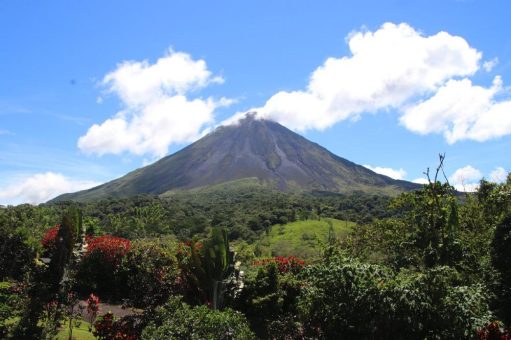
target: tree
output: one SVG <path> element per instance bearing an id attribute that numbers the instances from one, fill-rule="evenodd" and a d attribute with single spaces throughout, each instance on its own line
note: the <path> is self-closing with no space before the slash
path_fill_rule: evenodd
<path id="1" fill-rule="evenodd" d="M 437 266 L 418 272 L 403 270 L 397 274 L 382 266 L 366 264 L 351 258 L 337 257 L 326 263 L 316 264 L 305 269 L 305 287 L 299 303 L 301 316 L 309 336 L 330 339 L 372 339 L 457 339 L 474 337 L 477 330 L 488 324 L 492 317 L 485 292 L 485 287 L 481 285 L 465 285 L 456 270 L 447 266 Z"/>
<path id="2" fill-rule="evenodd" d="M 380 266 L 364 264 L 352 259 L 337 257 L 327 263 L 310 266 L 305 269 L 306 283 L 299 305 L 301 315 L 310 336 L 315 337 L 333 339 L 370 338 L 375 334 L 378 318 L 383 302 L 380 295 L 379 288 L 381 283 L 391 278 L 384 268 Z"/>
<path id="3" fill-rule="evenodd" d="M 240 293 L 233 302 L 237 309 L 243 312 L 249 321 L 254 332 L 261 338 L 296 338 L 302 325 L 296 320 L 297 310 L 297 301 L 303 282 L 298 279 L 298 273 L 302 271 L 304 263 L 298 259 L 277 257 L 254 262 L 254 267 L 257 267 L 257 272 L 249 271 L 244 279 L 244 286 Z"/>
<path id="4" fill-rule="evenodd" d="M 234 273 L 234 252 L 230 249 L 226 231 L 219 228 L 213 228 L 211 234 L 210 238 L 204 245 L 201 255 L 194 246 L 192 249 L 192 260 L 195 266 L 196 272 L 211 301 L 213 310 L 217 310 L 222 306 L 225 281 Z"/>
<path id="5" fill-rule="evenodd" d="M 497 313 L 508 326 L 511 326 L 511 213 L 504 218 L 502 222 L 497 225 L 494 238 L 492 245 L 492 264 L 499 274 L 499 281 L 495 292 L 496 298 L 495 305 Z"/>
<path id="6" fill-rule="evenodd" d="M 22 280 L 25 273 L 29 272 L 33 266 L 33 260 L 35 256 L 35 251 L 28 245 L 26 243 L 22 235 L 15 232 L 9 232 L 0 227 L 0 281 L 7 279 Z"/>
<path id="7" fill-rule="evenodd" d="M 83 249 L 84 231 L 82 230 L 81 213 L 76 207 L 72 206 L 66 212 L 63 217 L 55 239 L 55 246 L 49 249 L 50 262 L 48 266 L 41 263 L 30 273 L 31 276 L 27 293 L 30 300 L 17 328 L 15 336 L 22 339 L 27 338 L 39 338 L 41 330 L 38 323 L 44 307 L 52 300 L 57 300 L 59 304 L 64 302 L 73 283 L 73 273 L 77 262 Z M 58 312 L 55 317 L 61 317 Z"/>

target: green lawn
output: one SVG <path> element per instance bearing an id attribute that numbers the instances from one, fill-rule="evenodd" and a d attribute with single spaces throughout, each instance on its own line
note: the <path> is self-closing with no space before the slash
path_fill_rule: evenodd
<path id="1" fill-rule="evenodd" d="M 321 245 L 326 243 L 329 229 L 329 222 L 332 225 L 337 238 L 340 239 L 345 238 L 349 232 L 355 225 L 355 223 L 338 220 L 330 218 L 326 218 L 319 220 L 310 220 L 293 222 L 283 225 L 277 225 L 272 227 L 268 235 L 263 236 L 256 245 L 260 253 L 259 257 L 282 256 L 295 256 L 306 259 L 310 259 L 319 256 L 321 251 Z"/>
<path id="2" fill-rule="evenodd" d="M 82 321 L 79 327 L 75 327 L 73 330 L 73 339 L 78 340 L 94 340 L 96 339 L 88 329 L 89 325 L 89 323 Z M 65 340 L 69 339 L 69 329 L 67 328 L 67 324 L 62 328 L 58 334 L 56 339 L 61 340 Z"/>

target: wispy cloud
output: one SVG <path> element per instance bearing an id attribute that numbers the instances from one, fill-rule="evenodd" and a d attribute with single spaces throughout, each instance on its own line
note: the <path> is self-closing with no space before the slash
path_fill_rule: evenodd
<path id="1" fill-rule="evenodd" d="M 1 130 L 0 128 L 0 135 L 14 135 L 14 133 L 8 130 Z"/>
<path id="2" fill-rule="evenodd" d="M 499 61 L 498 58 L 493 58 L 493 59 L 485 61 L 483 64 L 483 67 L 486 72 L 491 72 L 496 65 L 497 65 Z"/>
<path id="3" fill-rule="evenodd" d="M 66 177 L 59 173 L 47 172 L 35 174 L 4 187 L 0 187 L 0 204 L 7 205 L 12 205 L 24 203 L 36 204 L 45 202 L 52 198 L 64 193 L 87 189 L 100 184 L 94 181 L 74 179 Z"/>
<path id="4" fill-rule="evenodd" d="M 54 117 L 58 119 L 71 122 L 78 125 L 82 126 L 86 125 L 90 123 L 90 118 L 83 116 L 79 116 L 75 115 L 58 113 L 53 111 L 47 110 L 39 110 L 38 113 Z"/>
<path id="5" fill-rule="evenodd" d="M 0 101 L 0 116 L 3 115 L 5 116 L 10 115 L 41 115 L 53 117 L 62 120 L 69 121 L 75 124 L 80 125 L 85 125 L 90 123 L 90 119 L 88 117 L 62 113 L 57 112 L 43 108 L 39 105 L 37 109 L 34 109 L 24 106 L 19 105 L 15 103 L 9 103 L 4 101 Z"/>
<path id="6" fill-rule="evenodd" d="M 32 110 L 29 108 L 15 104 L 10 103 L 2 100 L 0 100 L 0 115 L 24 114 L 26 114 L 32 113 Z"/>
<path id="7" fill-rule="evenodd" d="M 0 149 L 0 178 L 5 179 L 7 174 L 12 175 L 12 171 L 18 172 L 22 168 L 24 172 L 35 173 L 51 171 L 62 173 L 78 177 L 93 178 L 110 179 L 120 174 L 112 173 L 111 167 L 106 167 L 99 164 L 94 161 L 88 160 L 73 153 L 54 148 L 35 145 L 25 145 L 9 144 Z"/>

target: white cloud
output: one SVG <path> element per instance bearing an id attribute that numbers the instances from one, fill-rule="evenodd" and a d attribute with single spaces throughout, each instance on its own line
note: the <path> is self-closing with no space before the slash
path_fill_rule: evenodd
<path id="1" fill-rule="evenodd" d="M 0 135 L 13 135 L 13 133 L 11 131 L 7 130 L 0 130 Z"/>
<path id="2" fill-rule="evenodd" d="M 417 178 L 411 181 L 414 183 L 421 184 L 427 184 L 430 182 L 425 178 Z"/>
<path id="3" fill-rule="evenodd" d="M 401 123 L 412 131 L 422 134 L 435 133 L 442 133 L 449 144 L 462 140 L 469 139 L 480 141 L 484 141 L 511 133 L 511 101 L 496 102 L 494 97 L 502 91 L 502 82 L 500 76 L 496 76 L 490 88 L 473 85 L 470 79 L 450 80 L 438 90 L 434 96 L 418 104 L 407 109 L 401 119 Z"/>
<path id="4" fill-rule="evenodd" d="M 295 130 L 324 129 L 346 119 L 357 120 L 365 113 L 395 108 L 401 114 L 400 123 L 411 131 L 420 134 L 440 133 L 450 144 L 463 140 L 483 141 L 511 134 L 511 99 L 497 99 L 504 91 L 500 75 L 495 77 L 492 86 L 486 87 L 472 84 L 471 78 L 481 67 L 489 73 L 498 62 L 497 58 L 481 63 L 482 53 L 473 48 L 461 37 L 442 32 L 427 37 L 407 24 L 387 23 L 374 32 L 353 32 L 347 39 L 351 55 L 338 58 L 329 58 L 312 73 L 306 89 L 293 91 L 281 91 L 270 97 L 262 107 L 253 109 L 258 117 L 273 119 Z M 244 115 L 237 114 L 223 123 L 232 123 Z"/>
<path id="5" fill-rule="evenodd" d="M 77 180 L 68 178 L 59 173 L 48 172 L 37 174 L 24 178 L 13 184 L 0 189 L 0 204 L 18 204 L 25 203 L 36 204 L 45 202 L 63 193 L 73 192 L 90 188 L 99 185 L 100 183 L 92 181 Z"/>
<path id="6" fill-rule="evenodd" d="M 339 58 L 329 58 L 313 72 L 306 90 L 294 91 L 281 91 L 270 98 L 263 107 L 255 109 L 259 117 L 273 119 L 295 130 L 324 129 L 342 120 L 359 118 L 362 113 L 391 108 L 400 108 L 418 96 L 433 93 L 449 79 L 456 77 L 473 75 L 479 68 L 481 53 L 471 47 L 463 38 L 443 32 L 430 36 L 425 36 L 406 24 L 398 24 L 387 23 L 375 32 L 356 32 L 350 35 L 347 40 L 352 55 Z"/>
<path id="7" fill-rule="evenodd" d="M 483 67 L 486 72 L 491 72 L 491 71 L 498 63 L 499 62 L 498 58 L 493 58 L 493 59 L 486 61 L 483 63 Z"/>
<path id="8" fill-rule="evenodd" d="M 398 170 L 390 168 L 375 166 L 377 167 L 373 167 L 369 165 L 362 165 L 365 167 L 379 174 L 381 174 L 390 177 L 394 179 L 401 180 L 407 175 L 406 171 L 401 168 Z"/>
<path id="9" fill-rule="evenodd" d="M 120 96 L 124 103 L 130 106 L 145 106 L 147 103 L 159 100 L 163 96 L 173 96 L 177 94 L 183 95 L 191 90 L 200 89 L 211 83 L 220 83 L 224 80 L 220 77 L 213 77 L 211 72 L 207 68 L 206 64 L 204 60 L 193 60 L 187 53 L 168 51 L 167 55 L 157 60 L 155 64 L 151 64 L 146 60 L 140 62 L 134 61 L 127 61 L 119 64 L 116 70 L 106 75 L 101 83 L 108 88 L 108 91 Z"/>
<path id="10" fill-rule="evenodd" d="M 466 192 L 472 192 L 477 190 L 479 186 L 479 182 L 482 177 L 481 172 L 477 169 L 469 165 L 458 169 L 449 177 L 449 183 L 459 191 Z"/>
<path id="11" fill-rule="evenodd" d="M 497 167 L 490 173 L 489 180 L 492 182 L 498 183 L 502 183 L 506 181 L 507 180 L 508 172 L 502 167 Z"/>
<path id="12" fill-rule="evenodd" d="M 149 154 L 159 157 L 164 156 L 172 143 L 181 143 L 193 141 L 200 135 L 203 128 L 214 121 L 213 113 L 216 108 L 229 105 L 232 101 L 222 98 L 218 100 L 211 98 L 190 98 L 196 91 L 212 83 L 222 83 L 223 79 L 212 74 L 208 69 L 204 60 L 193 60 L 188 54 L 169 50 L 167 54 L 152 64 L 147 61 L 130 61 L 119 64 L 117 69 L 105 76 L 101 84 L 106 88 L 108 93 L 112 93 L 118 96 L 125 106 L 124 110 L 100 124 L 94 124 L 78 142 L 78 146 L 83 152 L 101 155 L 108 153 L 119 154 L 125 152 L 130 152 L 138 155 Z"/>

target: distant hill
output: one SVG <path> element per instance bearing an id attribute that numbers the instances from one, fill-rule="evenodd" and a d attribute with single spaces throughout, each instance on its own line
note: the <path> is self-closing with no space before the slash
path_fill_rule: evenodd
<path id="1" fill-rule="evenodd" d="M 323 191 L 345 193 L 357 191 L 391 195 L 421 187 L 411 182 L 398 180 L 382 175 L 335 155 L 319 145 L 310 141 L 273 121 L 255 119 L 252 115 L 248 115 L 236 125 L 222 126 L 189 146 L 148 166 L 135 170 L 120 178 L 91 189 L 62 195 L 51 201 L 87 201 L 111 197 L 126 197 L 139 194 L 150 194 L 159 195 L 171 191 L 204 188 L 234 181 L 238 182 L 244 179 L 284 191 Z"/>
<path id="2" fill-rule="evenodd" d="M 295 256 L 303 259 L 320 258 L 322 247 L 327 244 L 330 225 L 332 227 L 336 240 L 345 239 L 350 231 L 355 226 L 354 222 L 343 221 L 331 218 L 323 218 L 320 220 L 312 220 L 298 221 L 282 225 L 274 225 L 267 234 L 263 234 L 255 244 L 254 249 L 256 255 L 263 258 L 277 256 Z"/>

